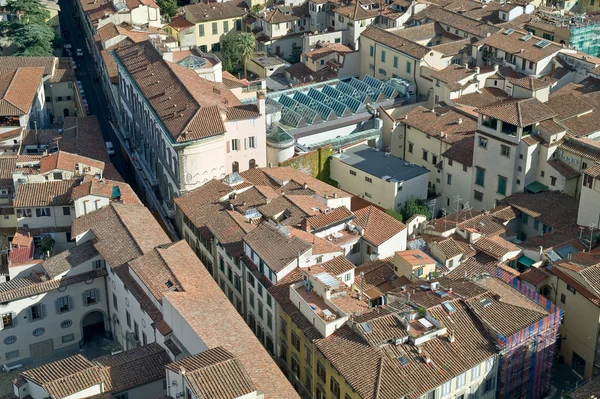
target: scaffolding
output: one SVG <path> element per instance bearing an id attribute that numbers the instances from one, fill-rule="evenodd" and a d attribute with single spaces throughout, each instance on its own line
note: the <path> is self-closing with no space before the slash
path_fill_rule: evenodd
<path id="1" fill-rule="evenodd" d="M 555 353 L 555 344 L 562 315 L 562 310 L 556 306 L 548 299 L 526 285 L 515 277 L 506 283 L 548 311 L 548 316 L 511 336 L 507 337 L 498 334 L 497 346 L 500 351 L 499 372 L 499 381 L 497 389 L 497 398 L 502 399 L 541 399 L 550 392 L 551 375 Z M 504 275 L 504 270 L 495 274 Z"/>

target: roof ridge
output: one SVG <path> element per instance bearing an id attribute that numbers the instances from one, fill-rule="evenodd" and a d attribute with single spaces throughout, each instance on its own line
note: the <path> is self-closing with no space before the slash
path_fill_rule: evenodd
<path id="1" fill-rule="evenodd" d="M 581 269 L 583 270 L 578 271 L 577 274 L 581 275 L 587 284 L 596 294 L 596 295 L 600 297 L 600 291 L 595 288 L 594 286 L 586 276 L 581 272 L 583 272 L 592 268 L 598 267 L 598 264 Z"/>
<path id="2" fill-rule="evenodd" d="M 375 391 L 375 399 L 378 399 L 379 397 L 380 390 L 384 373 L 383 372 L 383 367 L 384 359 L 382 355 L 379 360 L 379 365 L 377 373 L 377 377 Z"/>

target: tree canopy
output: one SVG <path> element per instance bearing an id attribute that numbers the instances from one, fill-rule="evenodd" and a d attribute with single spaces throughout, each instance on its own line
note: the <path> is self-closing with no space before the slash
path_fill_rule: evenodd
<path id="1" fill-rule="evenodd" d="M 48 23 L 50 16 L 49 11 L 41 4 L 39 0 L 15 0 L 8 3 L 6 7 L 9 14 L 16 15 L 19 17 L 11 21 L 3 22 L 0 26 L 3 35 L 17 46 L 18 50 L 16 55 L 25 56 L 48 56 L 52 55 L 55 34 L 53 29 Z"/>
<path id="2" fill-rule="evenodd" d="M 156 3 L 159 7 L 161 11 L 161 15 L 167 17 L 171 18 L 177 15 L 177 11 L 179 7 L 177 0 L 157 0 Z"/>
<path id="3" fill-rule="evenodd" d="M 254 54 L 255 44 L 255 37 L 250 33 L 241 33 L 233 37 L 224 41 L 221 51 L 224 58 L 223 63 L 223 68 L 230 72 L 234 72 L 237 65 L 243 62 L 244 70 L 244 77 L 247 78 L 247 60 Z"/>
<path id="4" fill-rule="evenodd" d="M 411 217 L 415 215 L 424 215 L 427 219 L 431 219 L 431 211 L 425 202 L 415 197 L 409 197 L 405 203 L 401 211 L 402 216 L 403 220 L 407 220 Z"/>

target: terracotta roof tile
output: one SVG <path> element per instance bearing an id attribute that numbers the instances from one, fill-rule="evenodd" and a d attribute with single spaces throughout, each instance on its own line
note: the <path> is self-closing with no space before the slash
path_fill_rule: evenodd
<path id="1" fill-rule="evenodd" d="M 332 242 L 326 239 L 322 238 L 298 228 L 291 227 L 287 227 L 288 231 L 293 235 L 313 245 L 312 255 L 318 255 L 336 253 L 343 253 L 343 249 L 339 246 Z"/>
<path id="2" fill-rule="evenodd" d="M 61 180 L 57 181 L 51 181 L 39 183 L 32 183 L 18 184 L 17 191 L 13 204 L 17 208 L 33 207 L 56 206 L 67 205 L 72 204 L 71 192 L 76 181 L 70 180 Z"/>
<path id="3" fill-rule="evenodd" d="M 99 180 L 94 177 L 85 176 L 83 181 L 72 189 L 72 199 L 75 200 L 79 199 L 88 195 L 102 197 L 112 199 L 113 191 L 114 187 L 118 187 L 121 195 L 120 200 L 124 205 L 143 205 L 133 190 L 127 183 L 105 179 Z"/>
<path id="4" fill-rule="evenodd" d="M 519 279 L 532 284 L 536 286 L 546 279 L 546 278 L 550 277 L 550 273 L 549 273 L 542 269 L 537 267 L 529 267 L 524 273 L 519 274 Z"/>
<path id="5" fill-rule="evenodd" d="M 590 139 L 579 137 L 580 138 L 573 137 L 569 137 L 560 143 L 558 150 L 568 151 L 576 155 L 591 159 L 596 162 L 600 162 L 600 143 L 594 141 Z"/>
<path id="6" fill-rule="evenodd" d="M 69 171 L 75 173 L 76 171 L 76 166 L 79 165 L 79 172 L 81 173 L 84 166 L 89 166 L 103 170 L 105 166 L 104 162 L 78 155 L 69 153 L 64 151 L 59 151 L 42 157 L 40 164 L 40 173 L 46 173 L 55 170 L 60 170 Z"/>
<path id="7" fill-rule="evenodd" d="M 509 30 L 505 29 L 481 40 L 474 44 L 479 47 L 485 44 L 495 49 L 499 49 L 508 53 L 517 55 L 523 59 L 534 62 L 538 62 L 559 52 L 562 48 L 559 44 L 551 42 L 549 46 L 542 48 L 535 45 L 543 39 L 535 36 L 533 36 L 530 40 L 524 41 L 520 39 L 529 33 L 528 32 L 516 30 L 509 34 L 504 34 Z"/>
<path id="8" fill-rule="evenodd" d="M 547 191 L 535 194 L 527 193 L 516 193 L 505 199 L 506 203 L 528 215 L 555 229 L 571 227 L 577 223 L 577 219 L 578 201 L 564 193 L 552 191 Z"/>
<path id="9" fill-rule="evenodd" d="M 181 250 L 188 252 L 190 261 L 186 263 L 176 262 L 172 265 L 171 270 L 179 281 L 187 282 L 190 288 L 183 292 L 167 292 L 165 298 L 176 311 L 180 313 L 190 327 L 209 349 L 221 346 L 239 360 L 245 369 L 257 390 L 263 392 L 266 399 L 284 398 L 289 399 L 299 398 L 296 393 L 242 318 L 228 300 L 204 266 L 187 245 Z"/>
<path id="10" fill-rule="evenodd" d="M 557 158 L 555 158 L 548 161 L 547 163 L 564 177 L 568 180 L 578 177 L 580 173 L 562 160 Z"/>
<path id="11" fill-rule="evenodd" d="M 510 242 L 499 236 L 486 236 L 482 237 L 474 243 L 474 247 L 479 250 L 494 258 L 499 259 L 511 252 L 519 252 L 522 250 L 520 248 Z"/>
<path id="12" fill-rule="evenodd" d="M 496 103 L 505 99 L 509 97 L 503 90 L 497 88 L 489 87 L 484 87 L 477 92 L 463 95 L 457 98 L 452 100 L 454 103 L 466 106 L 475 108 L 479 108 L 487 106 Z"/>
<path id="13" fill-rule="evenodd" d="M 295 236 L 291 236 L 289 232 L 285 233 L 267 222 L 263 222 L 244 237 L 244 242 L 246 242 L 266 264 L 270 269 L 277 273 L 299 256 L 309 250 L 313 245 Z"/>
<path id="14" fill-rule="evenodd" d="M 454 143 L 463 139 L 468 135 L 472 135 L 477 129 L 477 120 L 474 119 L 452 109 L 446 108 L 435 108 L 432 110 L 419 106 L 408 113 L 401 121 L 404 124 L 417 129 L 430 136 L 435 137 L 447 143 Z"/>
<path id="15" fill-rule="evenodd" d="M 72 268 L 77 266 L 98 255 L 98 253 L 94 247 L 94 242 L 91 240 L 79 245 L 68 249 L 54 256 L 52 256 L 40 264 L 46 273 L 50 278 L 54 278 L 59 275 L 68 271 Z"/>
<path id="16" fill-rule="evenodd" d="M 555 117 L 556 113 L 546 105 L 535 98 L 529 98 L 527 99 L 518 99 L 502 101 L 493 105 L 486 106 L 478 109 L 477 112 L 483 115 L 489 116 L 514 125 L 524 127 Z"/>
<path id="17" fill-rule="evenodd" d="M 455 142 L 451 147 L 442 154 L 442 156 L 459 163 L 470 168 L 473 164 L 473 156 L 475 136 L 473 135 L 468 135 Z"/>
<path id="18" fill-rule="evenodd" d="M 404 224 L 375 207 L 371 206 L 371 207 L 361 209 L 355 212 L 354 224 L 361 227 L 364 231 L 363 237 L 366 241 L 375 246 L 381 245 L 407 228 Z"/>
<path id="19" fill-rule="evenodd" d="M 185 6 L 183 9 L 186 13 L 190 13 L 196 22 L 201 22 L 225 19 L 229 19 L 242 16 L 246 14 L 244 3 L 239 3 L 235 1 L 228 1 L 226 2 L 221 2 L 206 4 L 208 3 L 198 3 Z"/>
<path id="20" fill-rule="evenodd" d="M 41 85 L 43 76 L 45 71 L 44 67 L 20 67 L 14 71 L 3 74 L 0 70 L 0 115 L 5 116 L 15 116 L 28 114 L 32 105 L 38 89 Z"/>
<path id="21" fill-rule="evenodd" d="M 485 38 L 488 34 L 492 35 L 500 29 L 497 27 L 486 23 L 486 22 L 477 20 L 439 7 L 434 6 L 427 8 L 413 16 L 413 19 L 421 21 L 436 21 L 442 24 L 467 32 L 480 38 Z"/>
<path id="22" fill-rule="evenodd" d="M 389 31 L 371 25 L 360 35 L 363 36 L 390 47 L 411 57 L 417 59 L 421 59 L 431 51 L 431 49 L 411 41 Z"/>
<path id="23" fill-rule="evenodd" d="M 319 231 L 326 228 L 330 226 L 337 225 L 351 220 L 353 216 L 352 212 L 345 207 L 343 205 L 328 212 L 315 215 L 308 218 L 308 221 L 313 231 Z"/>

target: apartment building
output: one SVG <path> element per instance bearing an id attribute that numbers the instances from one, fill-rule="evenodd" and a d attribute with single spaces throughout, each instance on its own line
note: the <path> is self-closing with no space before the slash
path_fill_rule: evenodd
<path id="1" fill-rule="evenodd" d="M 12 131 L 20 127 L 25 128 L 45 128 L 49 126 L 49 119 L 46 107 L 46 97 L 43 82 L 43 77 L 45 70 L 43 67 L 16 67 L 2 72 L 2 76 L 7 82 L 0 93 L 0 101 L 3 105 L 0 115 L 0 133 Z"/>
<path id="2" fill-rule="evenodd" d="M 269 292 L 270 288 L 285 284 L 302 270 L 308 270 L 321 265 L 349 285 L 354 281 L 353 264 L 360 264 L 370 259 L 390 256 L 397 250 L 406 249 L 406 227 L 377 208 L 369 207 L 351 213 L 349 194 L 291 168 L 261 168 L 242 172 L 233 183 L 229 177 L 222 182 L 215 180 L 181 197 L 176 199 L 178 227 L 182 235 L 203 261 L 224 292 L 268 351 L 276 357 L 281 351 L 281 337 L 277 325 L 279 305 Z"/>
<path id="3" fill-rule="evenodd" d="M 536 192 L 544 187 L 543 183 L 539 182 L 537 174 L 538 154 L 534 152 L 537 148 L 535 144 L 537 137 L 531 135 L 540 123 L 555 124 L 551 119 L 557 114 L 550 108 L 535 98 L 522 100 L 514 99 L 477 109 L 479 115 L 473 155 L 473 163 L 475 172 L 473 176 L 473 190 L 470 202 L 475 209 L 490 209 L 496 205 L 497 201 L 515 192 L 521 192 L 525 190 Z M 557 186 L 557 176 L 552 176 L 550 186 Z M 507 175 L 498 174 L 494 176 L 488 171 L 496 171 Z M 553 129 L 551 133 L 558 134 Z"/>
<path id="4" fill-rule="evenodd" d="M 549 284 L 552 288 L 551 295 L 552 300 L 566 315 L 559 330 L 560 347 L 559 352 L 570 369 L 581 377 L 587 379 L 592 377 L 600 359 L 600 351 L 597 332 L 600 321 L 597 281 L 596 277 L 600 271 L 597 264 L 581 264 L 577 261 L 564 260 L 553 265 L 552 276 L 548 278 Z M 587 333 L 587 337 L 595 337 L 592 339 L 583 338 Z"/>
<path id="5" fill-rule="evenodd" d="M 303 5 L 291 6 L 286 5 L 273 7 L 272 9 L 263 11 L 256 17 L 256 21 L 252 25 L 252 31 L 256 37 L 258 51 L 263 51 L 288 60 L 299 57 L 302 52 L 302 35 L 309 31 L 310 15 L 308 9 L 308 3 Z"/>
<path id="6" fill-rule="evenodd" d="M 434 29 L 434 24 L 429 24 L 424 28 L 420 27 L 394 30 L 385 30 L 375 26 L 370 26 L 360 36 L 361 45 L 359 49 L 361 59 L 360 76 L 371 75 L 379 79 L 400 78 L 405 79 L 415 84 L 417 93 L 421 95 L 427 95 L 432 88 L 430 73 L 436 69 L 442 69 L 452 63 L 462 63 L 462 56 L 458 53 L 468 43 L 464 42 L 451 43 L 451 47 L 440 39 L 440 43 L 427 47 L 431 42 L 429 25 Z M 418 40 L 423 40 L 424 44 L 420 44 Z"/>
<path id="7" fill-rule="evenodd" d="M 242 20 L 247 11 L 235 2 L 226 1 L 212 3 L 198 2 L 183 7 L 183 17 L 189 24 L 193 25 L 193 35 L 189 38 L 184 39 L 179 35 L 180 46 L 186 46 L 195 45 L 204 53 L 209 52 L 220 51 L 222 42 L 242 31 Z M 189 27 L 183 20 L 176 19 L 167 26 L 171 26 L 171 34 L 173 35 L 173 28 Z"/>
<path id="8" fill-rule="evenodd" d="M 172 200 L 177 196 L 215 178 L 224 178 L 227 174 L 266 165 L 265 116 L 264 94 L 259 94 L 256 105 L 243 105 L 222 82 L 213 82 L 200 77 L 193 69 L 166 60 L 149 40 L 115 50 L 119 75 L 121 132 L 136 161 L 141 165 L 142 172 L 138 177 L 156 189 L 158 193 L 148 192 L 149 197 L 156 197 L 158 205 L 164 209 L 170 217 L 174 216 Z M 144 131 L 152 132 L 148 136 Z"/>
<path id="9" fill-rule="evenodd" d="M 430 170 L 428 185 L 429 192 L 433 194 L 443 193 L 443 207 L 449 207 L 454 198 L 442 192 L 445 186 L 460 185 L 465 185 L 459 178 L 446 171 L 441 163 L 443 154 L 452 148 L 454 144 L 472 136 L 477 128 L 475 120 L 468 115 L 448 107 L 429 109 L 419 106 L 410 111 L 399 120 L 399 124 L 391 135 L 391 153 L 403 159 L 407 162 L 419 165 Z M 461 193 L 463 198 L 466 197 L 466 193 Z"/>
<path id="10" fill-rule="evenodd" d="M 387 152 L 381 151 L 363 144 L 345 149 L 339 153 L 333 155 L 330 162 L 331 178 L 338 182 L 339 187 L 378 206 L 388 209 L 401 209 L 406 201 L 411 197 L 426 201 L 430 170 L 410 163 Z"/>
<path id="11" fill-rule="evenodd" d="M 537 77 L 548 74 L 553 66 L 552 61 L 560 52 L 571 53 L 575 50 L 563 49 L 560 45 L 549 40 L 537 37 L 530 32 L 509 28 L 505 28 L 479 41 L 473 45 L 471 55 L 476 61 L 477 65 L 492 64 L 500 64 L 509 66 L 519 72 Z"/>
<path id="12" fill-rule="evenodd" d="M 489 11 L 483 10 L 478 7 L 475 8 L 474 12 L 468 12 L 459 13 L 454 10 L 435 6 L 431 7 L 427 7 L 413 16 L 408 22 L 411 25 L 421 25 L 436 21 L 445 31 L 449 33 L 465 39 L 483 39 L 497 32 L 501 29 L 492 23 L 488 23 L 487 20 L 480 15 L 475 15 L 482 12 L 487 13 L 497 13 L 499 9 L 493 5 L 489 5 Z"/>
<path id="13" fill-rule="evenodd" d="M 356 50 L 360 49 L 361 44 L 359 39 L 364 31 L 373 24 L 376 18 L 380 14 L 380 4 L 361 4 L 360 0 L 353 3 L 343 7 L 337 7 L 333 9 L 333 14 L 331 24 L 336 31 L 348 29 L 347 37 L 345 44 L 349 45 Z"/>
<path id="14" fill-rule="evenodd" d="M 600 175 L 600 163 L 596 162 L 583 171 L 583 177 L 581 193 L 579 200 L 579 209 L 577 219 L 578 224 L 583 226 L 587 225 L 600 226 L 600 213 L 595 205 L 600 198 L 599 194 L 600 190 L 600 183 L 598 183 Z"/>

